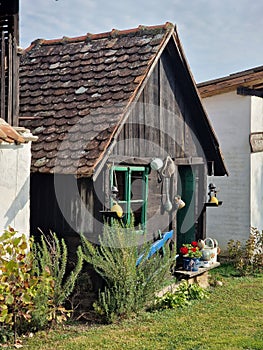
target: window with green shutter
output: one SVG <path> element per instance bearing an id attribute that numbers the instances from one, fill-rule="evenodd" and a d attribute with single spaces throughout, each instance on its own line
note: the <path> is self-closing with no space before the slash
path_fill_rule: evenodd
<path id="1" fill-rule="evenodd" d="M 111 171 L 111 187 L 113 186 L 117 187 L 118 191 L 118 204 L 122 207 L 124 214 L 124 222 L 128 224 L 131 222 L 132 214 L 134 217 L 134 223 L 136 228 L 139 224 L 143 230 L 146 226 L 147 216 L 147 207 L 148 185 L 148 176 L 149 170 L 147 167 L 137 166 L 112 166 Z"/>

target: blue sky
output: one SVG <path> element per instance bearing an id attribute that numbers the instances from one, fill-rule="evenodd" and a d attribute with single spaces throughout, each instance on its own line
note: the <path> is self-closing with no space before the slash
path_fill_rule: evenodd
<path id="1" fill-rule="evenodd" d="M 87 33 L 98 33 L 108 31 L 114 28 L 122 30 L 137 27 L 141 25 L 159 25 L 168 21 L 177 25 L 177 29 L 189 64 L 194 77 L 197 82 L 213 79 L 258 66 L 263 65 L 263 0 L 140 0 L 29 0 L 20 0 L 20 46 L 26 48 L 34 40 L 39 38 L 50 39 L 66 36 L 71 37 L 83 35 Z"/>

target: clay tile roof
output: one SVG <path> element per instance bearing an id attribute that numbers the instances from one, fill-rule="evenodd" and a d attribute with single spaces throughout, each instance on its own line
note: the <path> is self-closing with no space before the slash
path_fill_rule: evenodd
<path id="1" fill-rule="evenodd" d="M 38 40 L 32 43 L 30 47 L 25 50 L 20 63 L 20 124 L 30 129 L 34 135 L 38 136 L 38 141 L 32 144 L 32 171 L 50 173 L 54 172 L 69 173 L 76 173 L 80 176 L 91 176 L 96 165 L 100 161 L 120 123 L 129 104 L 133 101 L 153 62 L 165 41 L 174 32 L 174 27 L 170 22 L 163 25 L 147 27 L 140 26 L 133 29 L 119 31 L 115 29 L 107 33 L 91 34 L 75 38 L 65 38 L 53 40 Z M 24 116 L 32 116 L 28 120 Z"/>
<path id="2" fill-rule="evenodd" d="M 14 143 L 18 144 L 26 142 L 25 141 L 25 139 L 11 126 L 7 123 L 4 119 L 0 118 L 0 143 L 10 143 L 10 144 Z"/>

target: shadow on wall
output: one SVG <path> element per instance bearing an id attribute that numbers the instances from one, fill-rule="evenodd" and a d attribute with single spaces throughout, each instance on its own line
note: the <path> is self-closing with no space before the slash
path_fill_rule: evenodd
<path id="1" fill-rule="evenodd" d="M 4 216 L 4 218 L 8 218 L 5 224 L 5 227 L 8 227 L 13 222 L 15 222 L 18 215 L 20 211 L 22 211 L 26 204 L 28 203 L 29 199 L 29 176 L 28 176 L 20 190 L 16 195 L 11 205 Z"/>

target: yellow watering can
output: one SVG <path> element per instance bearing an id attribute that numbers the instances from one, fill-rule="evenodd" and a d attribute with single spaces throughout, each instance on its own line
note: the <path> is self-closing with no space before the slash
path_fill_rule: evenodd
<path id="1" fill-rule="evenodd" d="M 116 212 L 117 216 L 120 218 L 122 218 L 123 214 L 123 210 L 121 206 L 119 204 L 115 203 L 111 208 L 111 212 Z"/>

